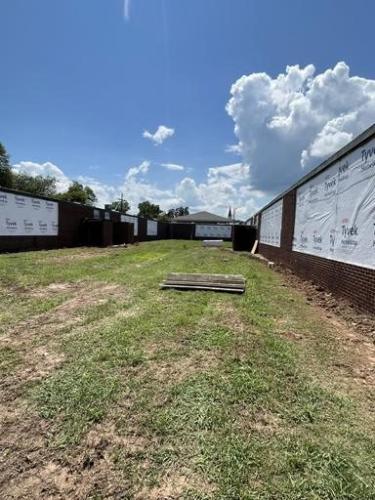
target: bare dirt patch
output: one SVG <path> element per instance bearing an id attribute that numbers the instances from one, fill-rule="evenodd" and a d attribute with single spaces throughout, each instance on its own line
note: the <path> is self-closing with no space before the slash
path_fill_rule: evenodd
<path id="1" fill-rule="evenodd" d="M 184 356 L 170 356 L 169 359 L 158 359 L 157 356 L 149 360 L 148 369 L 149 377 L 156 382 L 164 387 L 170 386 L 172 384 L 179 384 L 189 377 L 196 375 L 196 374 L 208 372 L 213 368 L 219 364 L 220 360 L 217 352 L 203 351 L 195 351 Z"/>
<path id="2" fill-rule="evenodd" d="M 237 420 L 243 432 L 247 433 L 258 432 L 263 434 L 272 435 L 278 433 L 282 427 L 281 419 L 276 415 L 268 411 L 263 410 L 259 410 L 254 413 L 247 407 L 243 407 L 238 410 L 237 416 Z"/>
<path id="3" fill-rule="evenodd" d="M 12 325 L 6 334 L 0 340 L 2 342 L 19 343 L 31 337 L 35 338 L 35 335 L 55 334 L 55 332 L 77 323 L 78 318 L 84 309 L 90 306 L 96 306 L 104 303 L 111 298 L 116 298 L 127 295 L 127 291 L 119 285 L 115 285 L 97 282 L 93 283 L 77 282 L 79 283 L 55 283 L 35 290 L 35 296 L 42 298 L 47 298 L 59 294 L 68 292 L 74 296 L 69 298 L 59 305 L 48 311 Z"/>
<path id="4" fill-rule="evenodd" d="M 68 282 L 52 283 L 48 285 L 37 287 L 16 285 L 1 289 L 2 293 L 10 295 L 14 295 L 15 300 L 21 300 L 25 298 L 36 298 L 40 299 L 47 298 L 51 298 L 61 294 L 74 293 L 81 289 L 82 289 L 82 282 L 78 281 L 79 282 Z"/>
<path id="5" fill-rule="evenodd" d="M 306 301 L 315 306 L 318 306 L 326 312 L 326 318 L 334 322 L 338 320 L 344 320 L 348 326 L 357 334 L 364 335 L 375 343 L 375 319 L 374 315 L 360 311 L 352 304 L 348 300 L 336 296 L 331 292 L 318 285 L 300 278 L 287 268 L 276 268 L 282 273 L 285 284 L 301 292 L 306 297 Z"/>
<path id="6" fill-rule="evenodd" d="M 6 466 L 8 473 L 0 484 L 0 490 L 3 494 L 2 498 L 22 499 L 26 498 L 30 499 L 71 498 L 82 500 L 96 493 L 100 487 L 100 493 L 105 494 L 107 498 L 115 498 L 123 489 L 120 484 L 121 477 L 114 468 L 112 457 L 113 448 L 105 438 L 105 433 L 102 438 L 89 446 L 85 444 L 80 447 L 71 455 L 64 455 L 62 451 L 50 449 L 47 442 L 35 442 L 35 452 L 23 445 L 20 455 L 13 451 L 11 459 L 7 461 Z"/>
<path id="7" fill-rule="evenodd" d="M 34 288 L 30 289 L 25 289 L 23 293 L 27 293 L 35 298 L 49 298 L 60 294 L 69 293 L 76 293 L 81 290 L 82 290 L 84 286 L 82 282 L 64 282 L 60 283 L 52 283 L 43 287 Z"/>
<path id="8" fill-rule="evenodd" d="M 9 391 L 16 395 L 18 386 L 30 381 L 42 378 L 64 361 L 64 357 L 58 348 L 58 344 L 61 339 L 61 333 L 72 327 L 79 325 L 82 312 L 88 307 L 105 303 L 109 299 L 124 296 L 127 292 L 121 286 L 102 283 L 87 284 L 81 283 L 72 285 L 63 283 L 53 284 L 43 289 L 43 294 L 47 295 L 52 289 L 54 294 L 58 290 L 74 290 L 74 295 L 63 303 L 45 313 L 31 317 L 27 320 L 17 323 L 9 328 L 6 334 L 0 337 L 0 347 L 10 347 L 15 349 L 22 360 L 19 366 L 4 379 L 0 383 L 0 391 Z"/>
<path id="9" fill-rule="evenodd" d="M 196 476 L 194 472 L 185 468 L 186 469 L 177 471 L 173 469 L 168 470 L 163 476 L 159 478 L 158 485 L 150 488 L 145 487 L 136 493 L 134 497 L 137 500 L 176 500 L 183 497 L 184 492 L 194 490 L 208 494 L 214 492 L 214 487 L 207 481 L 202 480 L 202 478 Z"/>
<path id="10" fill-rule="evenodd" d="M 25 499 L 74 499 L 81 500 L 94 497 L 98 493 L 100 498 L 122 498 L 131 479 L 123 476 L 116 465 L 115 455 L 119 452 L 131 461 L 140 454 L 144 454 L 151 444 L 150 440 L 140 434 L 138 429 L 132 425 L 129 403 L 125 401 L 116 408 L 116 413 L 111 413 L 103 423 L 93 425 L 79 445 L 67 448 L 56 448 L 53 444 L 53 423 L 42 419 L 19 397 L 2 409 L 0 415 L 1 430 L 0 439 L 0 498 Z M 127 424 L 125 435 L 118 432 L 115 422 L 120 413 L 123 418 L 125 412 Z"/>
<path id="11" fill-rule="evenodd" d="M 345 379 L 346 383 L 353 383 L 368 386 L 375 386 L 375 318 L 357 310 L 347 301 L 336 297 L 331 293 L 324 290 L 321 286 L 302 280 L 289 270 L 281 268 L 284 281 L 282 285 L 297 289 L 306 299 L 312 310 L 314 316 L 321 319 L 324 324 L 328 324 L 329 328 L 325 328 L 325 333 L 331 341 L 334 340 L 334 358 L 332 362 L 332 368 L 340 379 Z M 319 338 L 317 333 L 310 332 L 296 332 L 288 328 L 281 318 L 278 322 L 278 333 L 291 341 L 303 343 L 310 342 L 325 342 L 326 338 Z"/>
<path id="12" fill-rule="evenodd" d="M 19 398 L 2 406 L 0 416 L 0 488 L 1 498 L 37 498 L 32 496 L 33 489 L 35 485 L 35 467 L 41 462 L 45 462 L 52 453 L 48 448 L 48 423 L 38 418 L 22 399 Z M 24 476 L 28 478 L 25 485 L 23 481 Z"/>
<path id="13" fill-rule="evenodd" d="M 281 335 L 289 339 L 298 341 L 299 340 L 306 340 L 306 337 L 298 333 L 291 331 L 283 331 L 282 330 Z"/>
<path id="14" fill-rule="evenodd" d="M 81 247 L 78 249 L 72 249 L 65 255 L 56 255 L 50 254 L 47 256 L 43 256 L 48 258 L 48 262 L 67 263 L 73 263 L 77 261 L 81 261 L 93 259 L 102 257 L 111 256 L 121 255 L 121 252 L 128 248 L 124 245 L 119 246 L 106 248 Z"/>
<path id="15" fill-rule="evenodd" d="M 58 347 L 61 331 L 78 324 L 82 313 L 87 307 L 104 303 L 109 299 L 123 297 L 128 293 L 122 286 L 103 283 L 93 283 L 89 284 L 81 282 L 73 284 L 67 283 L 53 284 L 35 291 L 42 298 L 67 292 L 74 295 L 58 306 L 45 313 L 37 315 L 11 326 L 0 340 L 0 346 L 6 346 L 16 350 L 22 361 L 15 369 L 1 379 L 0 386 L 0 398 L 2 403 L 0 410 L 0 498 L 87 498 L 88 492 L 94 489 L 99 476 L 116 485 L 116 475 L 110 478 L 104 465 L 94 472 L 90 467 L 82 467 L 82 474 L 72 473 L 72 467 L 68 467 L 55 459 L 60 455 L 52 450 L 49 443 L 50 434 L 49 423 L 40 418 L 23 401 L 23 389 L 26 384 L 46 376 L 64 362 L 64 356 Z M 86 484 L 83 475 L 91 478 Z"/>

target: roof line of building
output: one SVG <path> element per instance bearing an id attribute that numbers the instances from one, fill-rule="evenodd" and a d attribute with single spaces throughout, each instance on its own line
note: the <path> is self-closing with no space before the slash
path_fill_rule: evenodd
<path id="1" fill-rule="evenodd" d="M 0 185 L 0 191 L 12 194 L 21 196 L 25 196 L 33 198 L 41 199 L 58 203 L 72 205 L 78 205 L 83 206 L 97 210 L 101 210 L 103 212 L 111 212 L 120 213 L 121 215 L 125 215 L 129 216 L 148 220 L 152 220 L 158 222 L 156 219 L 151 218 L 128 213 L 124 214 L 116 210 L 108 209 L 94 205 L 86 205 L 82 203 L 78 202 L 70 201 L 66 200 L 62 200 L 58 198 L 50 197 L 44 195 L 34 194 L 29 192 L 17 190 L 12 188 L 4 187 Z"/>

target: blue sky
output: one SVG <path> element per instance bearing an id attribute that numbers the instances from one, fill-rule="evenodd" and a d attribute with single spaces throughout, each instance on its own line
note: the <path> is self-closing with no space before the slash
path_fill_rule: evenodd
<path id="1" fill-rule="evenodd" d="M 96 188 L 102 203 L 124 191 L 134 206 L 146 196 L 166 208 L 180 203 L 224 213 L 231 203 L 244 218 L 297 177 L 373 122 L 375 109 L 374 68 L 372 53 L 375 6 L 373 1 L 332 1 L 178 0 L 0 0 L 2 25 L 0 32 L 2 67 L 0 82 L 0 139 L 7 148 L 16 167 L 34 173 L 57 173 L 63 185 L 71 179 L 81 178 Z M 173 130 L 174 134 L 159 145 L 142 136 L 145 129 L 153 134 L 161 124 Z M 317 123 L 311 126 L 310 103 L 299 112 L 305 119 L 295 118 L 295 107 L 302 99 L 313 104 Z M 244 74 L 246 78 L 237 87 L 231 110 L 226 110 L 231 88 Z M 185 169 L 173 170 L 161 164 L 178 164 Z M 298 70 L 286 73 L 287 65 L 300 65 Z M 286 82 L 275 82 L 278 74 L 286 75 Z M 260 110 L 261 102 L 266 102 L 267 114 Z M 347 70 L 336 65 L 345 60 Z M 314 95 L 310 96 L 312 81 L 315 82 Z M 342 102 L 336 102 L 336 95 L 342 95 Z M 309 64 L 315 67 L 302 73 Z M 238 145 L 229 152 L 227 146 Z"/>

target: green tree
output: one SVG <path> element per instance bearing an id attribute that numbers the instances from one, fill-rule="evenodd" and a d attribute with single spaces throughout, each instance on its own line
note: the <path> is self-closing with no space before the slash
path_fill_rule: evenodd
<path id="1" fill-rule="evenodd" d="M 11 188 L 13 185 L 13 175 L 10 164 L 9 156 L 5 148 L 1 142 L 0 145 L 0 186 Z"/>
<path id="2" fill-rule="evenodd" d="M 138 215 L 144 217 L 153 218 L 157 218 L 162 212 L 159 205 L 153 204 L 149 201 L 145 201 L 138 204 Z"/>
<path id="3" fill-rule="evenodd" d="M 114 210 L 118 211 L 124 214 L 126 214 L 130 209 L 131 208 L 129 203 L 128 201 L 121 198 L 111 203 L 110 206 L 111 209 Z"/>
<path id="4" fill-rule="evenodd" d="M 180 216 L 187 215 L 189 215 L 189 207 L 182 207 L 182 206 L 174 209 L 170 209 L 167 213 L 168 218 L 172 219 L 173 218 Z"/>
<path id="5" fill-rule="evenodd" d="M 176 210 L 177 216 L 189 215 L 189 207 L 178 207 Z"/>
<path id="6" fill-rule="evenodd" d="M 59 194 L 58 198 L 64 201 L 76 202 L 87 205 L 91 206 L 98 200 L 94 192 L 89 186 L 85 186 L 77 181 L 73 181 L 66 192 Z"/>
<path id="7" fill-rule="evenodd" d="M 13 173 L 13 188 L 22 191 L 38 196 L 52 197 L 56 195 L 56 179 L 50 176 L 44 177 L 40 175 L 34 177 L 23 173 Z"/>
<path id="8" fill-rule="evenodd" d="M 168 213 L 162 212 L 157 216 L 157 220 L 161 222 L 169 222 L 170 218 L 168 215 Z"/>

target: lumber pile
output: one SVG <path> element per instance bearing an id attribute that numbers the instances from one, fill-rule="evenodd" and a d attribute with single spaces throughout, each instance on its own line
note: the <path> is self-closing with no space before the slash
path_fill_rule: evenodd
<path id="1" fill-rule="evenodd" d="M 241 293 L 245 292 L 246 279 L 241 275 L 217 274 L 202 274 L 192 273 L 188 274 L 184 273 L 170 273 L 164 281 L 160 284 L 160 288 L 164 289 L 173 288 L 171 289 L 190 290 L 204 290 L 220 292 Z"/>

